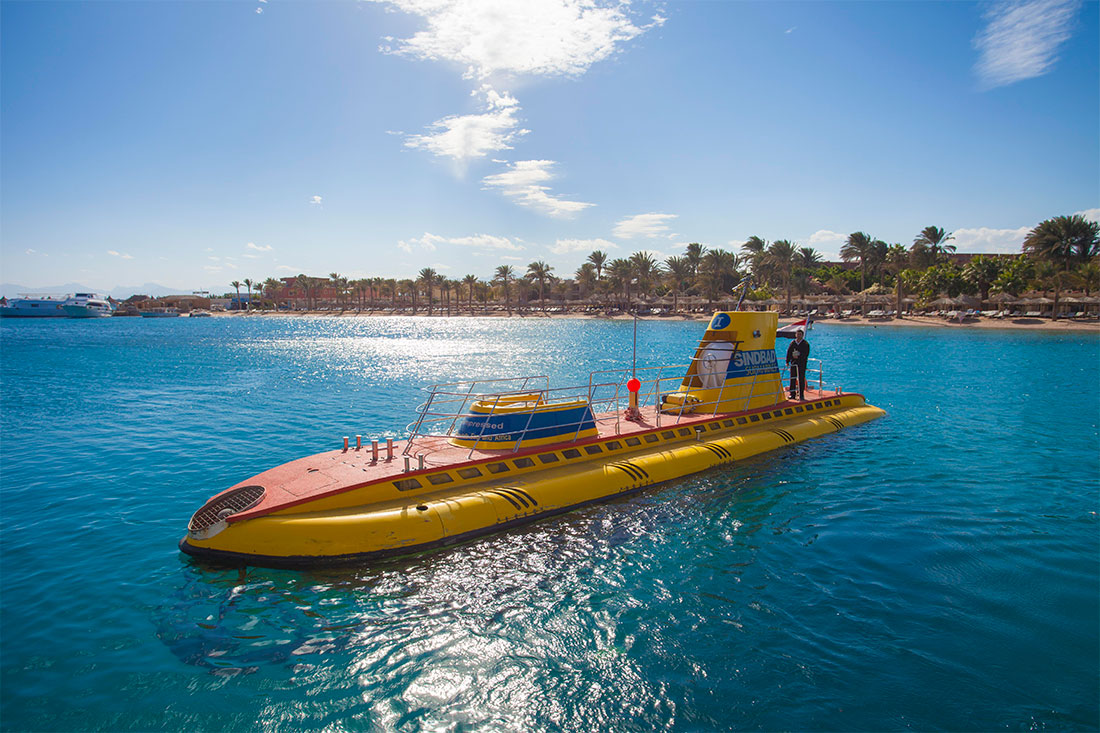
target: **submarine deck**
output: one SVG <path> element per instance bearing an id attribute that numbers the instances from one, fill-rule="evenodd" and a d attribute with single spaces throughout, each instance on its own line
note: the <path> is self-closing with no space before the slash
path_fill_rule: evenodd
<path id="1" fill-rule="evenodd" d="M 260 484 L 267 490 L 259 503 L 230 517 L 232 523 L 265 515 L 382 481 L 419 477 L 444 469 L 459 470 L 468 466 L 555 452 L 573 448 L 584 450 L 587 446 L 672 429 L 690 428 L 693 432 L 686 434 L 678 433 L 675 441 L 692 438 L 698 425 L 790 408 L 791 414 L 820 409 L 852 394 L 806 389 L 806 400 L 785 400 L 776 404 L 737 412 L 710 414 L 659 415 L 653 406 L 640 408 L 640 419 L 630 420 L 607 413 L 596 414 L 597 436 L 575 441 L 567 441 L 518 449 L 473 449 L 452 445 L 445 436 L 423 436 L 415 438 L 411 452 L 410 470 L 406 473 L 404 452 L 407 441 L 394 442 L 393 459 L 387 461 L 384 445 L 379 449 L 379 459 L 375 463 L 369 441 L 360 450 L 353 447 L 324 452 L 301 458 L 270 469 L 239 483 L 222 493 L 250 485 Z M 423 469 L 419 465 L 419 456 L 423 456 Z"/>

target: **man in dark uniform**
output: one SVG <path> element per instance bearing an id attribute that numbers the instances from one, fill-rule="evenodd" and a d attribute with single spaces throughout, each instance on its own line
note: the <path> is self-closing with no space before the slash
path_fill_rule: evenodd
<path id="1" fill-rule="evenodd" d="M 801 328 L 796 331 L 796 336 L 788 348 L 786 356 L 786 363 L 790 371 L 791 378 L 790 385 L 790 399 L 795 399 L 797 385 L 798 400 L 803 400 L 806 387 L 806 370 L 810 349 L 809 343 L 803 339 L 804 332 Z"/>

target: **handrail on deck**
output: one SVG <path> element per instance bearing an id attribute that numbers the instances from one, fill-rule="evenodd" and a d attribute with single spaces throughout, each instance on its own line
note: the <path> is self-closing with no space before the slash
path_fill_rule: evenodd
<path id="1" fill-rule="evenodd" d="M 456 382 L 434 385 L 426 390 L 430 395 L 417 409 L 417 420 L 407 426 L 409 435 L 403 454 L 407 456 L 414 452 L 417 439 L 426 437 L 447 438 L 453 435 L 459 420 L 471 414 L 471 405 L 475 402 L 491 403 L 489 411 L 477 415 L 484 418 L 481 429 L 470 450 L 470 457 L 477 449 L 492 446 L 494 437 L 515 435 L 517 431 L 489 432 L 489 426 L 499 406 L 513 404 L 507 397 L 531 395 L 544 404 L 583 400 L 589 408 L 595 425 L 613 425 L 615 434 L 620 434 L 623 411 L 629 404 L 628 380 L 635 376 L 641 383 L 638 398 L 638 408 L 653 407 L 657 427 L 661 427 L 662 415 L 678 424 L 688 409 L 693 414 L 705 413 L 708 406 L 714 410 L 727 401 L 724 380 L 715 400 L 693 403 L 682 401 L 674 412 L 665 412 L 665 397 L 670 394 L 687 392 L 681 388 L 692 364 L 592 371 L 586 384 L 551 389 L 546 375 Z M 757 392 L 759 373 L 752 374 L 747 397 L 735 398 L 746 409 L 756 400 L 772 397 L 772 405 L 785 400 L 790 368 L 779 362 L 779 390 L 768 393 Z M 825 389 L 821 359 L 810 359 L 807 369 L 807 384 L 815 373 L 819 391 Z M 518 452 L 526 439 L 535 413 L 532 411 L 512 450 Z M 564 429 L 574 428 L 573 442 L 578 440 L 585 421 L 584 416 L 576 422 L 557 426 Z"/>

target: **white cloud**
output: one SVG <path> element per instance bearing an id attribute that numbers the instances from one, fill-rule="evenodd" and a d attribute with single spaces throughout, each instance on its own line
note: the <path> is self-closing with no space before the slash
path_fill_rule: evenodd
<path id="1" fill-rule="evenodd" d="M 996 4 L 984 15 L 988 22 L 972 42 L 981 55 L 974 67 L 982 88 L 989 89 L 1040 76 L 1050 71 L 1056 61 L 1058 48 L 1070 37 L 1072 21 L 1080 5 L 1079 0 L 1015 0 Z"/>
<path id="2" fill-rule="evenodd" d="M 203 268 L 205 270 L 214 273 L 219 272 L 223 269 L 220 266 L 204 265 Z"/>
<path id="3" fill-rule="evenodd" d="M 272 250 L 272 245 L 257 245 L 251 241 L 246 244 L 246 248 L 252 250 L 260 252 L 268 252 Z M 320 197 L 314 197 L 319 201 Z"/>
<path id="4" fill-rule="evenodd" d="M 314 195 L 310 197 L 309 202 L 312 205 L 322 205 L 322 197 L 318 195 Z"/>
<path id="5" fill-rule="evenodd" d="M 617 245 L 612 242 L 601 238 L 595 239 L 560 239 L 553 245 L 549 247 L 550 251 L 555 254 L 563 254 L 577 252 L 590 252 L 596 250 L 616 249 Z"/>
<path id="6" fill-rule="evenodd" d="M 486 111 L 480 114 L 458 115 L 449 116 L 432 123 L 429 127 L 433 132 L 422 135 L 411 135 L 406 138 L 405 147 L 424 150 L 442 157 L 449 157 L 461 162 L 474 158 L 484 157 L 491 152 L 510 149 L 515 138 L 530 131 L 520 128 L 516 115 L 519 108 L 516 99 L 506 93 L 502 95 L 490 87 L 484 86 L 476 94 L 484 94 L 486 98 Z"/>
<path id="7" fill-rule="evenodd" d="M 818 230 L 811 235 L 808 240 L 807 245 L 819 251 L 825 260 L 830 261 L 838 261 L 840 257 L 839 253 L 841 248 L 846 242 L 849 235 L 829 230 Z"/>
<path id="8" fill-rule="evenodd" d="M 787 29 L 783 32 L 786 34 L 791 34 L 798 27 L 792 27 Z"/>
<path id="9" fill-rule="evenodd" d="M 954 245 L 957 251 L 963 253 L 998 253 L 1003 254 L 1020 252 L 1023 240 L 1032 228 L 1027 226 L 1016 229 L 994 229 L 985 227 L 957 229 L 953 233 L 955 239 L 949 243 Z"/>
<path id="10" fill-rule="evenodd" d="M 810 246 L 816 247 L 826 245 L 840 245 L 847 241 L 847 234 L 826 230 L 818 230 L 811 235 L 808 241 Z"/>
<path id="11" fill-rule="evenodd" d="M 279 271 L 296 272 L 300 272 L 299 269 L 284 265 L 278 265 L 275 269 Z"/>
<path id="12" fill-rule="evenodd" d="M 565 200 L 549 193 L 549 188 L 543 184 L 553 179 L 550 168 L 555 165 L 554 161 L 540 160 L 516 161 L 506 172 L 486 176 L 483 180 L 486 188 L 496 188 L 506 196 L 514 198 L 520 205 L 530 207 L 552 216 L 566 216 L 577 213 L 595 204 Z"/>
<path id="13" fill-rule="evenodd" d="M 543 76 L 579 76 L 595 63 L 606 59 L 616 52 L 617 46 L 638 36 L 650 27 L 663 24 L 664 18 L 654 17 L 650 26 L 638 26 L 624 13 L 627 3 L 587 0 L 401 0 L 376 0 L 425 19 L 427 28 L 406 39 L 385 39 L 393 45 L 381 48 L 383 52 L 401 54 L 424 60 L 455 62 L 466 66 L 466 78 L 486 78 L 498 73 Z"/>
<path id="14" fill-rule="evenodd" d="M 1100 208 L 1095 208 L 1089 209 L 1083 211 L 1075 212 L 1075 214 L 1083 216 L 1085 219 L 1096 222 L 1100 222 Z"/>
<path id="15" fill-rule="evenodd" d="M 255 10 L 256 15 L 257 14 L 261 14 L 263 13 L 263 9 L 259 7 L 258 6 Z"/>
<path id="16" fill-rule="evenodd" d="M 483 234 L 477 234 L 470 236 L 449 238 L 425 232 L 421 237 L 397 242 L 397 247 L 408 253 L 412 253 L 414 247 L 427 251 L 436 251 L 440 245 L 451 245 L 473 248 L 479 250 L 490 250 L 497 251 L 504 250 L 519 251 L 525 248 L 506 237 Z"/>
<path id="17" fill-rule="evenodd" d="M 616 237 L 624 239 L 630 239 L 638 237 L 654 238 L 660 236 L 669 236 L 670 229 L 665 222 L 677 218 L 676 214 L 648 213 L 637 215 L 624 219 L 616 224 L 613 232 Z"/>
<path id="18" fill-rule="evenodd" d="M 127 260 L 134 259 L 132 255 L 125 253 L 121 253 L 113 250 L 109 250 L 106 254 L 116 257 Z"/>
<path id="19" fill-rule="evenodd" d="M 523 261 L 525 258 L 517 256 L 510 256 L 504 255 L 506 256 L 500 256 L 499 259 L 507 261 Z"/>

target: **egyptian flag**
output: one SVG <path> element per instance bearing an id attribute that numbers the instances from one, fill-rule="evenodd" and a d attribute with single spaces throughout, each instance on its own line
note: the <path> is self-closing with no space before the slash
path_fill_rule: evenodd
<path id="1" fill-rule="evenodd" d="M 810 330 L 812 323 L 812 319 L 804 319 L 779 328 L 775 331 L 777 337 L 789 338 L 794 339 L 798 329 L 802 329 L 804 332 Z"/>

